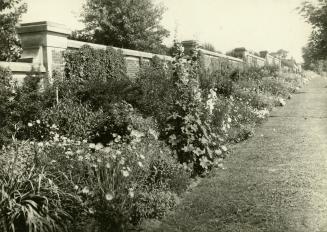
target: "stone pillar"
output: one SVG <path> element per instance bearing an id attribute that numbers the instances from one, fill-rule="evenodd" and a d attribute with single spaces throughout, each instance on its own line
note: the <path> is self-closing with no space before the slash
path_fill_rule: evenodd
<path id="1" fill-rule="evenodd" d="M 200 44 L 199 41 L 195 40 L 186 40 L 188 41 L 183 41 L 181 42 L 184 47 L 184 54 L 187 55 L 191 55 L 191 51 L 199 47 Z"/>
<path id="2" fill-rule="evenodd" d="M 63 71 L 64 64 L 63 53 L 67 48 L 68 41 L 68 37 L 71 33 L 70 29 L 63 25 L 51 22 L 45 21 L 40 22 L 26 23 L 21 24 L 17 27 L 17 31 L 20 38 L 23 50 L 23 53 L 21 57 L 21 61 L 28 61 L 38 65 L 43 65 L 45 68 L 49 77 L 48 82 L 52 84 L 52 78 L 54 70 L 61 72 Z"/>

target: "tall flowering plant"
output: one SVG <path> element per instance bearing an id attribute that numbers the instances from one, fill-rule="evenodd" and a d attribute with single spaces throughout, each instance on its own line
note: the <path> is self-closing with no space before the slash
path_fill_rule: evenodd
<path id="1" fill-rule="evenodd" d="M 199 74 L 198 53 L 196 49 L 192 51 L 191 56 L 185 59 L 183 47 L 179 44 L 175 44 L 175 48 L 174 75 L 178 98 L 174 102 L 174 106 L 172 111 L 167 119 L 167 126 L 165 130 L 165 137 L 181 163 L 185 164 L 185 167 L 192 168 L 193 174 L 196 175 L 204 173 L 215 164 L 219 164 L 223 156 L 223 154 L 227 149 L 221 145 L 221 140 L 220 136 L 212 132 L 210 125 L 211 116 L 215 103 L 215 93 L 213 89 L 206 98 L 199 84 Z"/>

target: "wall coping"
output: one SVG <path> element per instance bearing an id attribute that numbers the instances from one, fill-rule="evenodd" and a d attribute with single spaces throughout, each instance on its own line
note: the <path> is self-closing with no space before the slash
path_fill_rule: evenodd
<path id="1" fill-rule="evenodd" d="M 85 42 L 73 40 L 68 40 L 68 48 L 77 48 L 77 49 L 83 46 L 84 45 L 88 45 L 94 48 L 99 49 L 106 49 L 107 47 L 111 47 L 117 50 L 121 50 L 124 55 L 127 56 L 139 57 L 151 59 L 152 58 L 155 56 L 157 56 L 162 59 L 165 60 L 172 61 L 173 59 L 173 58 L 169 56 L 151 53 L 133 50 L 121 48 L 117 48 L 117 47 L 103 45 Z"/>
<path id="2" fill-rule="evenodd" d="M 244 54 L 247 56 L 256 57 L 254 58 L 258 59 L 262 61 L 266 61 L 267 60 L 263 58 L 255 55 L 248 52 L 249 53 Z"/>
<path id="3" fill-rule="evenodd" d="M 57 23 L 48 21 L 39 21 L 41 22 L 23 23 L 18 25 L 17 29 L 17 33 L 20 34 L 32 33 L 39 32 L 52 32 L 60 34 L 67 35 L 67 36 L 71 34 L 71 30 L 66 26 L 62 24 Z"/>
<path id="4" fill-rule="evenodd" d="M 45 73 L 46 71 L 45 67 L 42 65 L 38 65 L 29 63 L 17 62 L 4 62 L 0 61 L 0 67 L 4 68 L 8 68 L 9 69 L 13 72 L 22 73 L 26 73 L 34 71 L 39 72 Z"/>
<path id="5" fill-rule="evenodd" d="M 226 58 L 226 59 L 235 61 L 240 62 L 245 62 L 241 59 L 237 58 L 223 54 L 210 51 L 203 49 L 199 49 L 200 52 L 206 55 L 214 56 L 215 57 Z"/>

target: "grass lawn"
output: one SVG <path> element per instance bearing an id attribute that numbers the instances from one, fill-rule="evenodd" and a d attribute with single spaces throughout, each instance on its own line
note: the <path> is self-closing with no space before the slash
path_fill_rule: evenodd
<path id="1" fill-rule="evenodd" d="M 147 227 L 146 231 L 196 231 L 200 232 L 221 231 L 227 232 L 246 231 L 252 232 L 261 231 L 284 231 L 327 231 L 327 96 L 326 79 L 316 78 L 310 82 L 308 86 L 290 100 L 284 108 L 280 108 L 274 111 L 268 121 L 261 125 L 256 131 L 256 135 L 248 140 L 236 145 L 232 150 L 232 154 L 226 159 L 225 169 L 218 169 L 214 171 L 189 193 L 185 197 L 174 212 L 168 215 L 158 227 L 154 228 Z"/>

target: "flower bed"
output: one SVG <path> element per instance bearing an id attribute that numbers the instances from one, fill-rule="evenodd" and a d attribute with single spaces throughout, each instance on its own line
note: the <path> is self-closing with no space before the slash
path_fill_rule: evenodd
<path id="1" fill-rule="evenodd" d="M 0 108 L 0 116 L 7 120 L 0 122 L 0 143 L 3 147 L 0 157 L 0 183 L 2 187 L 0 194 L 0 230 L 5 231 L 124 231 L 139 224 L 146 219 L 160 219 L 179 202 L 179 198 L 187 188 L 192 177 L 205 175 L 214 167 L 223 167 L 222 161 L 228 152 L 228 144 L 241 141 L 253 135 L 255 125 L 261 122 L 268 116 L 271 109 L 280 104 L 302 85 L 305 79 L 301 75 L 280 73 L 273 69 L 261 69 L 227 70 L 202 77 L 196 49 L 191 57 L 184 57 L 182 46 L 176 44 L 175 61 L 171 64 L 167 64 L 155 58 L 151 64 L 145 64 L 135 81 L 127 79 L 121 54 L 113 50 L 97 51 L 88 47 L 66 54 L 66 68 L 65 78 L 56 80 L 54 85 L 42 92 L 39 91 L 38 78 L 27 78 L 22 88 L 11 84 L 10 73 L 4 70 L 0 74 Z"/>

